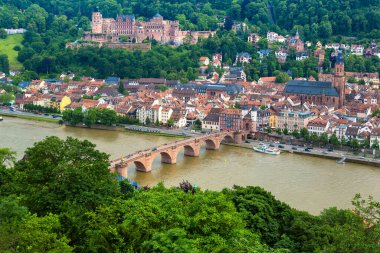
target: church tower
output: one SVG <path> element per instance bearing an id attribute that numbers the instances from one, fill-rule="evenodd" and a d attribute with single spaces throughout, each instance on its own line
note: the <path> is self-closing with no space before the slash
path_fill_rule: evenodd
<path id="1" fill-rule="evenodd" d="M 92 33 L 96 34 L 100 34 L 102 33 L 102 29 L 103 21 L 102 14 L 99 12 L 93 12 L 92 17 Z"/>
<path id="2" fill-rule="evenodd" d="M 300 40 L 300 37 L 299 32 L 297 27 L 296 35 L 293 37 L 298 40 L 299 38 Z"/>
<path id="3" fill-rule="evenodd" d="M 337 56 L 336 57 L 335 67 L 335 71 L 333 79 L 333 87 L 335 87 L 338 92 L 339 96 L 339 98 L 338 107 L 341 108 L 343 107 L 345 98 L 345 86 L 344 67 L 344 60 L 343 55 L 341 51 L 339 51 Z"/>

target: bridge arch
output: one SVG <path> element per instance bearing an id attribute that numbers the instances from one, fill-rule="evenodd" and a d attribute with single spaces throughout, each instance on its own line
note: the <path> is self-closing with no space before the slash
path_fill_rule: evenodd
<path id="1" fill-rule="evenodd" d="M 197 153 L 197 151 L 193 146 L 189 145 L 185 145 L 184 148 L 184 155 L 187 156 L 193 156 L 191 157 L 198 156 L 199 154 L 199 149 Z"/>
<path id="2" fill-rule="evenodd" d="M 209 150 L 214 150 L 219 149 L 220 143 L 218 141 L 211 139 L 207 139 L 204 141 L 206 145 L 206 149 Z"/>
<path id="3" fill-rule="evenodd" d="M 149 172 L 151 169 L 151 165 L 148 167 L 147 165 L 140 161 L 134 161 L 134 163 L 136 167 L 137 170 L 140 171 L 145 172 Z"/>
<path id="4" fill-rule="evenodd" d="M 230 135 L 225 135 L 222 140 L 222 142 L 229 143 L 233 143 L 234 142 L 234 138 Z"/>
<path id="5" fill-rule="evenodd" d="M 175 164 L 176 162 L 177 152 L 173 153 L 168 153 L 170 152 L 162 151 L 164 152 L 160 152 L 161 158 L 161 162 L 164 163 L 171 164 Z"/>

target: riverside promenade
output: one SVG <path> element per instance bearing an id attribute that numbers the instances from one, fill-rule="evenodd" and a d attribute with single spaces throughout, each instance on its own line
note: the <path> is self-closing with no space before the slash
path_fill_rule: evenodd
<path id="1" fill-rule="evenodd" d="M 346 158 L 345 162 L 347 162 L 368 165 L 378 167 L 380 167 L 380 159 L 376 159 L 367 157 L 351 155 L 344 151 L 339 150 L 335 150 L 329 153 L 326 149 L 320 148 L 315 147 L 309 151 L 305 151 L 305 147 L 301 147 L 293 145 L 285 144 L 280 144 L 285 148 L 278 148 L 282 151 L 301 155 L 305 155 L 323 158 L 329 159 L 336 160 L 336 161 L 344 157 Z M 251 139 L 249 143 L 233 144 L 228 144 L 228 145 L 245 148 L 252 149 L 252 146 L 259 145 L 259 143 L 263 143 L 267 145 L 273 144 L 277 147 L 279 145 L 272 142 L 258 141 L 252 141 Z"/>

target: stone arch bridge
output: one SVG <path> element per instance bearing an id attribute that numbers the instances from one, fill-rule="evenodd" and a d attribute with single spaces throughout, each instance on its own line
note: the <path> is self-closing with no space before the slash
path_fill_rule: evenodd
<path id="1" fill-rule="evenodd" d="M 115 160 L 110 161 L 110 172 L 117 173 L 126 178 L 128 174 L 128 165 L 135 164 L 137 171 L 150 172 L 152 169 L 152 164 L 156 157 L 160 155 L 162 163 L 173 164 L 177 163 L 177 154 L 184 148 L 184 156 L 198 157 L 202 146 L 205 142 L 207 150 L 218 150 L 222 142 L 233 143 L 239 144 L 240 143 L 248 138 L 250 134 L 249 132 L 220 132 L 218 133 L 213 133 L 189 138 L 158 146 L 152 149 L 142 150 L 120 158 Z"/>

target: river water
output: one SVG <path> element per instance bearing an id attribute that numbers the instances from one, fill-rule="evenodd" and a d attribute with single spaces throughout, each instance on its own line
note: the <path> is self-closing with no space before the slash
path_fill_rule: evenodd
<path id="1" fill-rule="evenodd" d="M 298 209 L 317 214 L 325 208 L 335 206 L 342 208 L 351 208 L 351 200 L 356 193 L 360 193 L 364 196 L 372 195 L 376 199 L 380 199 L 380 169 L 375 167 L 353 164 L 337 165 L 335 161 L 292 154 L 281 154 L 279 157 L 256 153 L 251 150 L 227 146 L 222 146 L 219 151 L 206 151 L 204 147 L 199 158 L 185 157 L 180 152 L 176 165 L 161 164 L 158 156 L 154 162 L 153 171 L 149 173 L 136 172 L 134 166 L 129 166 L 129 177 L 142 185 L 152 186 L 162 181 L 168 186 L 178 185 L 182 180 L 187 180 L 204 189 L 218 190 L 235 185 L 247 186 L 251 185 L 260 186 L 271 192 L 279 199 Z M 32 146 L 34 142 L 39 141 L 48 136 L 54 135 L 63 138 L 70 136 L 82 139 L 87 139 L 96 144 L 98 149 L 111 155 L 111 158 L 116 158 L 139 150 L 153 147 L 157 145 L 174 141 L 175 138 L 163 137 L 126 132 L 108 131 L 74 128 L 49 123 L 37 122 L 11 118 L 4 118 L 4 121 L 0 122 L 0 147 L 8 147 L 17 152 L 19 159 L 23 154 L 26 148 Z"/>

